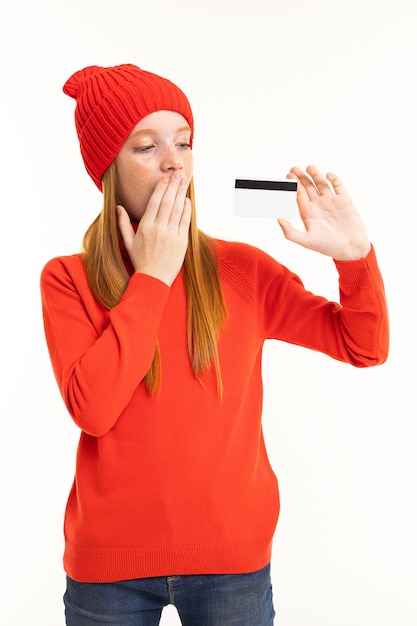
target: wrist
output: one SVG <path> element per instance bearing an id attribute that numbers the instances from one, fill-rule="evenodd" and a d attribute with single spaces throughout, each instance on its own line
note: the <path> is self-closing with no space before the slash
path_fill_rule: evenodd
<path id="1" fill-rule="evenodd" d="M 344 251 L 335 257 L 335 260 L 342 262 L 349 261 L 356 261 L 367 257 L 371 249 L 371 244 L 369 241 L 365 243 L 358 246 L 353 246 L 348 250 Z"/>

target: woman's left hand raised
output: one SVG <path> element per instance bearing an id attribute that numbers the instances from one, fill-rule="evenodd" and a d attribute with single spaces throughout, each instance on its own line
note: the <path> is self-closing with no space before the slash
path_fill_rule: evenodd
<path id="1" fill-rule="evenodd" d="M 319 252 L 340 261 L 356 260 L 367 256 L 371 247 L 363 222 L 338 175 L 334 173 L 328 173 L 325 177 L 315 166 L 309 165 L 305 172 L 297 167 L 291 168 L 288 178 L 297 180 L 298 184 L 297 195 L 297 202 L 301 219 L 305 227 L 305 231 L 294 228 L 288 220 L 282 219 L 278 220 L 286 239 L 299 244 L 311 250 Z"/>

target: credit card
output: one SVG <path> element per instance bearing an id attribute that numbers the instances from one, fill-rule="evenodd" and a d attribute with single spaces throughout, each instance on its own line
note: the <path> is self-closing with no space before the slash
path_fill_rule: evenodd
<path id="1" fill-rule="evenodd" d="M 281 217 L 290 219 L 296 215 L 297 205 L 296 198 L 297 186 L 297 182 L 292 180 L 271 180 L 249 179 L 235 179 L 235 186 L 233 214 L 237 216 L 277 218 Z"/>

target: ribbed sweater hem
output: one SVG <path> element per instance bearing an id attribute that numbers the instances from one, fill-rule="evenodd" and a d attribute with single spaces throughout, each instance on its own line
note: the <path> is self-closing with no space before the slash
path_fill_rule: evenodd
<path id="1" fill-rule="evenodd" d="M 157 576 L 212 574 L 236 574 L 254 572 L 267 565 L 271 560 L 272 539 L 263 538 L 257 540 L 218 544 L 177 546 L 171 547 L 166 546 L 143 548 L 115 548 L 101 549 L 73 544 L 67 541 L 64 558 L 64 568 L 70 578 L 82 582 L 110 582 Z"/>

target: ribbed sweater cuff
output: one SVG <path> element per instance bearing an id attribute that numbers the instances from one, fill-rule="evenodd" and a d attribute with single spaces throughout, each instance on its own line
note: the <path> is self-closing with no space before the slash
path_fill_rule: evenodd
<path id="1" fill-rule="evenodd" d="M 123 302 L 128 299 L 139 295 L 142 303 L 152 309 L 157 310 L 164 306 L 169 296 L 170 288 L 167 284 L 149 275 L 140 273 L 136 273 L 131 276 L 128 284 L 120 302 Z"/>
<path id="2" fill-rule="evenodd" d="M 347 286 L 354 286 L 363 289 L 369 289 L 373 288 L 375 281 L 371 278 L 377 273 L 379 273 L 375 252 L 373 246 L 367 256 L 359 260 L 347 261 L 341 261 L 333 260 L 337 269 L 342 283 Z"/>

